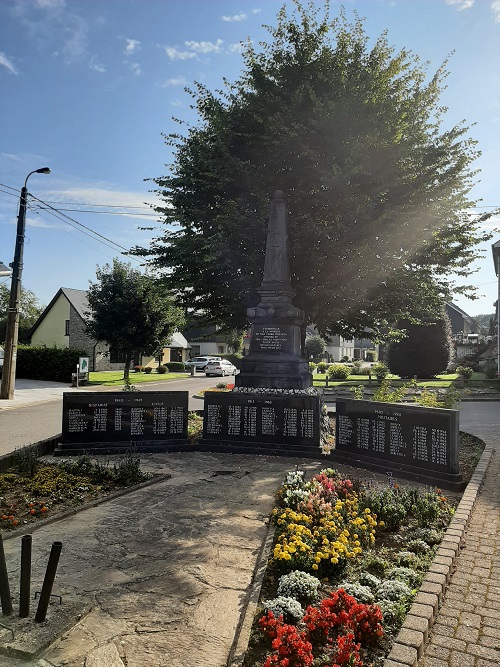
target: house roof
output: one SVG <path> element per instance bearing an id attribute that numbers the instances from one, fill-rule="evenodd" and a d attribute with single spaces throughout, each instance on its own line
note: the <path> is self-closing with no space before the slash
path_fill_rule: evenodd
<path id="1" fill-rule="evenodd" d="M 62 294 L 74 308 L 83 321 L 85 318 L 85 312 L 88 308 L 88 302 L 85 290 L 77 290 L 69 288 L 60 288 L 29 331 L 28 335 L 31 336 L 47 315 Z"/>

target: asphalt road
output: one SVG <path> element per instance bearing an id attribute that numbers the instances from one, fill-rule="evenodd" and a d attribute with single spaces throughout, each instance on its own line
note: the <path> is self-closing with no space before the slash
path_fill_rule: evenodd
<path id="1" fill-rule="evenodd" d="M 58 398 L 47 402 L 28 405 L 0 411 L 0 456 L 19 448 L 54 436 L 62 432 L 62 399 Z M 154 382 L 136 385 L 140 391 L 189 391 L 189 410 L 203 410 L 203 399 L 192 398 L 199 390 L 213 387 L 220 381 L 231 383 L 235 379 L 230 377 L 222 378 L 207 378 L 201 374 L 184 379 L 166 382 Z M 91 391 L 92 387 L 82 388 L 82 391 Z"/>

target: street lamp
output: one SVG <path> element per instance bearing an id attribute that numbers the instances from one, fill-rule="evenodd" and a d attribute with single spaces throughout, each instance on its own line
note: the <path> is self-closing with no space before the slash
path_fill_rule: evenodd
<path id="1" fill-rule="evenodd" d="M 0 399 L 12 400 L 14 396 L 15 377 L 16 367 L 19 323 L 19 307 L 21 292 L 21 282 L 23 263 L 23 254 L 25 230 L 27 199 L 27 180 L 34 173 L 49 174 L 51 170 L 48 166 L 33 171 L 28 174 L 21 192 L 17 225 L 17 230 L 14 259 L 12 265 L 12 278 L 7 320 L 6 337 L 4 353 L 4 361 L 0 394 Z"/>
<path id="2" fill-rule="evenodd" d="M 495 269 L 495 271 L 498 277 L 498 289 L 496 306 L 497 324 L 497 372 L 499 380 L 500 378 L 500 240 L 492 245 L 492 251 Z"/>

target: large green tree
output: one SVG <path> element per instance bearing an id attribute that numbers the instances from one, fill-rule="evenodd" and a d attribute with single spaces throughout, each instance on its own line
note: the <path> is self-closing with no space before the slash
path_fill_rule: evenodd
<path id="1" fill-rule="evenodd" d="M 87 333 L 96 340 L 105 342 L 111 346 L 121 350 L 125 355 L 124 376 L 128 380 L 130 364 L 136 351 L 149 355 L 155 354 L 165 346 L 175 330 L 183 326 L 184 322 L 183 311 L 177 307 L 160 282 L 132 268 L 130 264 L 124 263 L 115 259 L 112 266 L 106 264 L 96 272 L 97 282 L 91 283 L 87 295 L 89 306 L 86 322 Z"/>
<path id="2" fill-rule="evenodd" d="M 22 287 L 21 290 L 19 305 L 19 333 L 18 338 L 21 343 L 28 342 L 28 333 L 36 321 L 43 311 L 44 307 L 33 292 Z M 7 316 L 10 297 L 10 286 L 0 285 L 0 341 L 5 341 L 7 322 Z"/>
<path id="3" fill-rule="evenodd" d="M 271 39 L 256 50 L 249 41 L 243 55 L 245 68 L 239 80 L 214 93 L 198 83 L 192 94 L 199 121 L 165 138 L 175 157 L 168 174 L 154 179 L 162 202 L 157 209 L 163 216 L 166 231 L 141 253 L 150 255 L 153 266 L 165 270 L 167 282 L 182 302 L 212 321 L 238 328 L 246 325 L 245 309 L 258 303 L 257 289 L 262 277 L 269 200 L 277 188 L 285 191 L 290 223 L 292 283 L 297 293 L 295 301 L 322 334 L 363 335 L 368 327 L 374 337 L 389 324 L 405 317 L 427 319 L 437 314 L 443 297 L 449 295 L 453 284 L 449 274 L 467 275 L 478 243 L 488 237 L 478 228 L 483 218 L 471 218 L 469 193 L 476 175 L 472 165 L 478 153 L 464 123 L 443 130 L 445 110 L 439 101 L 447 73 L 444 64 L 434 75 L 409 51 L 394 52 L 385 33 L 371 46 L 360 18 L 350 24 L 344 15 L 330 19 L 328 5 L 302 7 L 297 1 L 291 14 L 282 8 L 275 27 L 268 27 Z"/>

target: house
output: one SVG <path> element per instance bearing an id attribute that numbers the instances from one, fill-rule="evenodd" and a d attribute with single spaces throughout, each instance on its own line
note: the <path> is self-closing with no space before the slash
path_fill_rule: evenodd
<path id="1" fill-rule="evenodd" d="M 86 350 L 90 360 L 90 371 L 121 370 L 125 361 L 123 352 L 91 338 L 86 333 L 85 318 L 88 308 L 87 291 L 67 288 L 60 288 L 54 297 L 42 313 L 30 331 L 31 344 L 35 346 L 58 347 Z M 175 332 L 169 343 L 160 354 L 154 357 L 141 356 L 140 365 L 154 367 L 161 363 L 165 364 L 171 361 L 186 361 L 189 356 L 189 346 L 184 336 L 179 332 Z"/>
<path id="2" fill-rule="evenodd" d="M 183 334 L 190 347 L 190 353 L 192 357 L 199 356 L 215 356 L 227 354 L 233 351 L 229 347 L 226 337 L 217 333 L 218 329 L 217 325 L 212 325 L 202 328 L 192 328 L 184 331 Z"/>
<path id="3" fill-rule="evenodd" d="M 476 342 L 482 338 L 488 333 L 474 318 L 470 316 L 455 304 L 451 303 L 446 303 L 446 312 L 450 320 L 452 332 L 452 334 L 455 339 L 459 338 L 465 341 L 468 340 L 472 342 Z"/>

